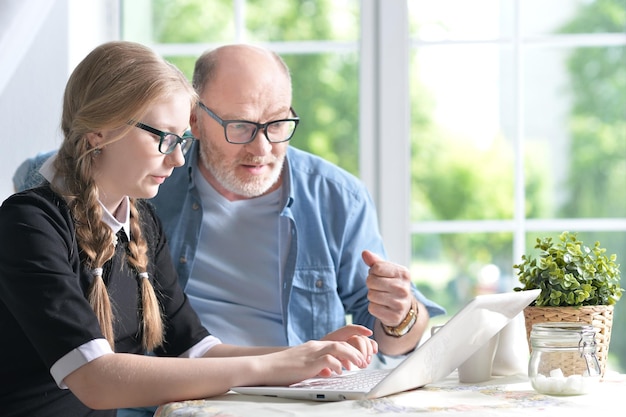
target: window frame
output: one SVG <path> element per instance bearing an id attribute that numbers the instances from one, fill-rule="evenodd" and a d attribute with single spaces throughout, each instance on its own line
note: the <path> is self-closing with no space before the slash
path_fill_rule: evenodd
<path id="1" fill-rule="evenodd" d="M 524 154 L 524 88 L 522 72 L 525 48 L 552 46 L 569 46 L 626 45 L 626 38 L 621 34 L 549 35 L 522 37 L 521 30 L 522 17 L 521 0 L 510 0 L 514 16 L 512 35 L 509 39 L 478 40 L 474 43 L 491 43 L 506 44 L 514 51 L 514 93 L 515 113 L 513 145 L 515 151 L 514 218 L 505 220 L 446 221 L 410 221 L 410 135 L 409 56 L 412 49 L 430 46 L 428 42 L 410 38 L 407 0 L 360 0 L 361 10 L 360 40 L 353 42 L 311 41 L 303 42 L 269 42 L 264 45 L 278 53 L 301 54 L 328 52 L 360 52 L 359 115 L 359 154 L 360 176 L 370 191 L 378 210 L 381 233 L 385 241 L 389 259 L 407 266 L 411 265 L 411 236 L 418 234 L 455 234 L 484 232 L 491 233 L 509 232 L 513 234 L 513 259 L 520 259 L 526 248 L 526 237 L 529 232 L 559 232 L 564 230 L 589 231 L 626 231 L 626 218 L 526 219 L 524 209 L 525 203 L 524 160 L 519 156 Z M 201 44 L 150 44 L 154 50 L 163 55 L 199 55 L 206 50 L 214 48 L 220 44 L 205 43 Z M 246 42 L 245 16 L 246 0 L 233 0 L 235 23 L 235 42 Z M 142 0 L 143 8 L 148 6 L 151 0 Z M 442 41 L 438 43 L 454 44 L 456 41 Z M 385 124 L 390 119 L 394 119 L 394 124 Z M 123 4 L 120 10 L 123 14 L 126 8 Z M 142 25 L 150 24 L 145 20 Z"/>

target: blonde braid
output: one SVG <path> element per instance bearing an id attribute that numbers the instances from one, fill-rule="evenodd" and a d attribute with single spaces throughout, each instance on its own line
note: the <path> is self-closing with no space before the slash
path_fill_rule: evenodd
<path id="1" fill-rule="evenodd" d="M 72 171 L 76 180 L 67 185 L 70 192 L 65 194 L 76 225 L 76 236 L 82 250 L 86 256 L 85 265 L 92 271 L 93 279 L 88 292 L 88 300 L 94 311 L 99 322 L 102 333 L 114 350 L 115 343 L 113 324 L 114 316 L 107 289 L 102 276 L 102 266 L 114 256 L 115 250 L 113 243 L 114 236 L 110 227 L 102 222 L 102 208 L 98 199 L 98 187 L 87 172 L 91 172 L 91 158 L 84 158 L 74 155 L 68 158 L 64 158 L 65 152 L 69 149 L 65 148 L 58 157 L 57 166 L 65 170 Z M 66 166 L 73 160 L 78 160 L 82 162 L 71 166 Z M 83 149 L 75 148 L 76 153 L 83 154 Z"/>
<path id="2" fill-rule="evenodd" d="M 97 317 L 101 329 L 104 336 L 107 340 L 114 351 L 115 347 L 113 325 L 113 318 L 112 309 L 107 289 L 102 276 L 102 268 L 95 268 L 92 270 L 93 280 L 88 293 L 88 300 Z"/>
<path id="3" fill-rule="evenodd" d="M 148 258 L 147 254 L 148 246 L 140 225 L 139 213 L 136 206 L 135 199 L 130 199 L 130 223 L 132 240 L 128 243 L 129 255 L 129 261 L 138 272 L 139 285 L 141 289 L 142 313 L 142 344 L 147 351 L 152 351 L 163 343 L 163 321 L 159 304 L 154 288 L 149 278 L 147 271 Z"/>

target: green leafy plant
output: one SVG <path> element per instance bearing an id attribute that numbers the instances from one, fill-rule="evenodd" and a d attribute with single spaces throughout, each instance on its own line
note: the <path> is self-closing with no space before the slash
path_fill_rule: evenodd
<path id="1" fill-rule="evenodd" d="M 570 306 L 613 305 L 620 299 L 623 290 L 620 286 L 620 265 L 616 263 L 617 255 L 606 256 L 606 248 L 601 248 L 598 241 L 593 248 L 586 247 L 577 237 L 576 233 L 564 232 L 559 237 L 559 241 L 555 241 L 551 238 L 538 238 L 535 248 L 539 250 L 539 256 L 535 258 L 526 255 L 522 255 L 522 262 L 513 266 L 518 271 L 517 275 L 522 286 L 513 289 L 519 291 L 534 289 L 541 289 L 540 294 L 533 304 L 537 306 Z"/>

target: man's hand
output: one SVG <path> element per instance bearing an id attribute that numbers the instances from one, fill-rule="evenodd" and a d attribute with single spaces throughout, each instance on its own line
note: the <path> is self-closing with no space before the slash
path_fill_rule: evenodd
<path id="1" fill-rule="evenodd" d="M 409 270 L 403 266 L 383 259 L 369 251 L 363 251 L 362 259 L 369 268 L 366 284 L 368 288 L 369 312 L 376 318 L 379 323 L 375 329 L 375 338 L 378 342 L 380 350 L 385 354 L 394 355 L 403 354 L 415 348 L 421 337 L 428 323 L 429 315 L 422 303 L 416 301 L 412 291 L 412 284 Z M 405 335 L 401 337 L 394 337 L 386 334 L 380 324 L 393 327 L 400 325 L 407 316 L 414 302 L 417 306 L 417 319 L 412 329 Z"/>
<path id="2" fill-rule="evenodd" d="M 370 313 L 384 324 L 388 326 L 396 326 L 400 324 L 406 316 L 412 304 L 414 298 L 411 289 L 411 280 L 409 271 L 406 267 L 390 262 L 384 260 L 370 251 L 364 251 L 362 254 L 363 261 L 370 267 L 368 276 L 366 282 L 368 289 L 368 298 L 370 302 L 369 309 Z"/>

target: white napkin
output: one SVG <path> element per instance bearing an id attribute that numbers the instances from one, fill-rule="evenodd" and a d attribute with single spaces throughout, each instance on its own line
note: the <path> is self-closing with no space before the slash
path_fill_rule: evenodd
<path id="1" fill-rule="evenodd" d="M 521 374 L 527 375 L 528 371 L 529 349 L 526 335 L 525 320 L 522 312 L 512 319 L 499 333 L 499 340 L 494 359 L 492 370 L 492 375 L 497 376 L 507 376 Z"/>

